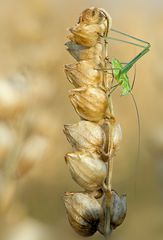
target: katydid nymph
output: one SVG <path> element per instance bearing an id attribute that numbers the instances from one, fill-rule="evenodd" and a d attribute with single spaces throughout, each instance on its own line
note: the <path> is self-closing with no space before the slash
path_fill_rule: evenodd
<path id="1" fill-rule="evenodd" d="M 136 164 L 135 171 L 137 171 L 137 168 L 138 160 L 140 156 L 140 119 L 137 104 L 135 100 L 133 93 L 132 95 L 132 90 L 135 82 L 136 74 L 136 69 L 135 67 L 134 79 L 132 85 L 130 85 L 129 78 L 127 74 L 129 70 L 133 67 L 136 62 L 149 51 L 151 46 L 150 43 L 122 32 L 118 30 L 112 29 L 110 30 L 115 33 L 116 33 L 134 40 L 138 42 L 139 43 L 136 43 L 117 38 L 113 37 L 105 37 L 105 41 L 107 42 L 111 40 L 117 41 L 128 44 L 134 45 L 143 49 L 143 50 L 127 63 L 123 64 L 117 59 L 113 58 L 110 63 L 111 63 L 111 68 L 113 77 L 117 83 L 115 86 L 111 87 L 110 91 L 110 95 L 118 86 L 121 86 L 121 96 L 125 96 L 129 93 L 131 96 L 133 100 L 135 107 L 137 116 L 138 124 L 138 144 L 137 159 Z M 135 195 L 136 193 L 136 179 L 135 181 Z M 137 172 L 135 172 L 135 180 L 137 177 Z"/>
<path id="2" fill-rule="evenodd" d="M 144 49 L 129 62 L 123 66 L 118 59 L 115 58 L 111 60 L 111 63 L 113 74 L 114 79 L 116 80 L 118 85 L 121 85 L 122 89 L 121 91 L 121 95 L 123 96 L 131 92 L 134 85 L 130 86 L 129 79 L 127 74 L 128 72 L 139 59 L 147 53 L 150 49 L 150 43 L 147 42 L 138 38 L 134 37 L 130 35 L 114 29 L 111 29 L 111 31 L 129 38 L 133 39 L 142 44 L 139 44 L 127 41 L 122 39 L 111 37 L 105 37 L 105 40 L 113 40 L 125 43 L 134 45 L 138 47 L 142 48 Z"/>

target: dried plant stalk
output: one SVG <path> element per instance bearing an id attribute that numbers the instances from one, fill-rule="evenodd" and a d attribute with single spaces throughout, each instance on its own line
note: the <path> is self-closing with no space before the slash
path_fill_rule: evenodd
<path id="1" fill-rule="evenodd" d="M 113 109 L 112 99 L 110 94 L 112 85 L 112 76 L 102 69 L 109 69 L 108 52 L 108 44 L 104 41 L 104 37 L 108 36 L 109 30 L 112 24 L 111 17 L 103 9 L 92 7 L 82 12 L 76 25 L 70 29 L 71 34 L 67 37 L 70 41 L 66 43 L 68 52 L 76 59 L 78 63 L 65 65 L 65 72 L 70 83 L 76 87 L 70 91 L 70 99 L 73 106 L 80 119 L 79 123 L 65 126 L 64 132 L 68 140 L 72 145 L 74 152 L 66 154 L 65 158 L 73 179 L 85 190 L 81 193 L 66 193 L 64 199 L 69 221 L 76 232 L 83 236 L 91 236 L 97 231 L 104 235 L 107 240 L 113 230 L 123 222 L 126 214 L 126 196 L 120 197 L 112 188 L 111 184 L 113 167 L 113 158 L 116 154 L 122 137 L 121 128 L 116 122 Z M 102 198 L 101 205 L 98 199 Z"/>

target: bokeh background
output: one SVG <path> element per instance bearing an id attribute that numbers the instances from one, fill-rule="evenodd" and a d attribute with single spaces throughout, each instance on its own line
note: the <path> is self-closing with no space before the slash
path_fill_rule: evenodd
<path id="1" fill-rule="evenodd" d="M 64 160 L 64 154 L 72 150 L 62 131 L 64 124 L 77 122 L 78 118 L 71 105 L 68 98 L 68 91 L 72 88 L 66 79 L 63 69 L 63 65 L 74 61 L 65 50 L 64 42 L 66 41 L 67 28 L 72 26 L 76 23 L 81 11 L 91 6 L 103 7 L 110 13 L 113 19 L 113 27 L 130 34 L 146 40 L 152 44 L 151 51 L 137 63 L 136 78 L 134 93 L 139 110 L 141 125 L 141 151 L 139 160 L 137 160 L 137 150 L 138 132 L 136 114 L 132 100 L 130 96 L 120 97 L 118 90 L 114 97 L 114 103 L 117 119 L 121 124 L 123 131 L 123 140 L 119 151 L 114 163 L 113 188 L 120 193 L 127 193 L 128 203 L 128 213 L 123 225 L 114 231 L 111 240 L 123 240 L 136 239 L 151 240 L 163 240 L 163 93 L 163 30 L 163 0 L 128 1 L 130 0 L 102 1 L 89 0 L 79 1 L 71 0 L 67 1 L 59 0 L 0 0 L 0 7 L 0 240 L 29 240 L 82 239 L 71 228 L 67 220 L 62 198 L 65 191 L 76 191 L 81 189 L 71 178 Z M 132 58 L 140 50 L 136 47 L 118 43 L 110 42 L 110 57 L 114 56 L 125 62 Z M 101 234 L 95 234 L 91 239 L 102 239 Z M 133 71 L 130 71 L 130 78 L 133 79 Z"/>

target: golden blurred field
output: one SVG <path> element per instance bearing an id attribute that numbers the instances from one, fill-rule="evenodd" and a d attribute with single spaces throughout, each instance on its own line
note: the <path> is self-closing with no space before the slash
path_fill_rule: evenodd
<path id="1" fill-rule="evenodd" d="M 62 131 L 64 124 L 77 122 L 78 118 L 68 99 L 68 90 L 73 87 L 68 83 L 63 70 L 63 65 L 74 61 L 72 57 L 66 52 L 64 44 L 66 40 L 67 29 L 75 24 L 82 10 L 91 6 L 103 7 L 109 12 L 113 19 L 113 27 L 122 31 L 146 40 L 152 44 L 151 51 L 140 60 L 136 66 L 137 72 L 134 93 L 138 105 L 141 122 L 141 152 L 140 159 L 136 163 L 138 130 L 135 109 L 130 96 L 120 97 L 118 90 L 114 97 L 114 103 L 117 117 L 122 126 L 123 134 L 123 139 L 119 153 L 114 163 L 113 182 L 113 188 L 122 193 L 127 193 L 128 205 L 128 214 L 123 224 L 114 232 L 110 239 L 123 240 L 136 239 L 149 240 L 163 240 L 163 106 L 163 70 L 162 66 L 163 44 L 163 2 L 158 0 L 138 1 L 94 1 L 88 0 L 84 1 L 34 0 L 6 0 L 0 2 L 0 121 L 0 236 L 1 240 L 26 240 L 83 239 L 74 232 L 69 225 L 63 203 L 62 196 L 65 191 L 76 191 L 81 188 L 72 180 L 64 160 L 64 156 L 71 148 Z M 110 42 L 110 57 L 114 56 L 125 62 L 132 58 L 140 50 L 135 47 L 118 43 Z M 96 234 L 91 239 L 102 239 L 102 235 Z M 133 70 L 129 75 L 133 79 Z"/>

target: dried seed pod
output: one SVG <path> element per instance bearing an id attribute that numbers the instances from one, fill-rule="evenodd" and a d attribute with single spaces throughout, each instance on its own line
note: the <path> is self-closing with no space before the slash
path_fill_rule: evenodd
<path id="1" fill-rule="evenodd" d="M 68 37 L 70 40 L 78 44 L 89 47 L 95 46 L 99 40 L 99 38 L 103 36 L 107 33 L 108 29 L 110 29 L 111 25 L 111 18 L 104 10 L 97 8 L 91 7 L 93 8 L 86 9 L 81 15 L 79 19 L 79 23 L 77 24 L 72 28 L 70 30 L 72 34 L 69 36 Z"/>
<path id="2" fill-rule="evenodd" d="M 81 14 L 79 18 L 79 24 L 97 24 L 101 23 L 101 22 L 106 20 L 106 16 L 104 16 L 103 12 L 99 10 L 101 9 L 95 7 L 91 7 L 86 9 L 81 13 Z"/>
<path id="3" fill-rule="evenodd" d="M 68 153 L 65 157 L 67 163 L 71 174 L 73 179 L 82 187 L 86 190 L 90 190 L 91 191 L 95 190 L 103 188 L 102 187 L 102 185 L 106 176 L 106 170 L 107 172 L 106 164 L 101 160 L 99 155 L 94 153 L 83 151 L 79 151 L 81 152 Z"/>
<path id="4" fill-rule="evenodd" d="M 116 124 L 113 128 L 112 133 L 112 137 L 113 147 L 116 151 L 119 147 L 119 145 L 122 139 L 122 132 L 120 124 Z"/>
<path id="5" fill-rule="evenodd" d="M 77 44 L 71 41 L 67 42 L 66 41 L 67 50 L 77 61 L 86 60 L 91 60 L 98 65 L 101 61 L 102 59 L 102 47 L 103 47 L 102 43 L 98 43 L 93 47 L 91 47 L 91 48 L 80 45 Z"/>
<path id="6" fill-rule="evenodd" d="M 97 230 L 98 222 L 99 224 L 99 219 L 103 212 L 102 208 L 96 199 L 92 197 L 87 194 L 81 193 L 65 193 L 64 199 L 65 205 L 67 212 L 69 221 L 71 225 L 76 232 L 82 236 L 90 236 L 94 234 Z"/>
<path id="7" fill-rule="evenodd" d="M 72 28 L 71 27 L 70 32 L 73 33 L 67 36 L 70 40 L 78 44 L 88 47 L 92 47 L 96 45 L 100 38 L 100 35 L 102 35 L 102 32 L 99 25 L 98 24 L 86 25 L 87 24 L 80 25 L 78 24 Z"/>
<path id="8" fill-rule="evenodd" d="M 115 124 L 115 122 L 112 123 L 114 124 L 110 124 L 110 120 L 108 121 L 109 120 L 105 121 L 103 125 L 102 126 L 103 129 L 105 133 L 106 137 L 106 143 L 104 147 L 104 151 L 106 154 L 108 151 L 108 146 L 110 137 L 111 139 L 110 152 L 113 158 L 114 155 L 115 156 L 117 150 L 118 150 L 120 142 L 122 139 L 122 131 L 120 125 L 121 124 Z M 107 161 L 108 157 L 107 153 L 105 157 L 105 155 L 104 154 L 104 159 L 102 160 Z M 111 131 L 111 137 L 109 134 L 110 130 L 109 130 L 110 128 L 110 126 L 112 130 Z M 112 120 L 115 121 L 114 117 Z"/>
<path id="9" fill-rule="evenodd" d="M 113 229 L 114 229 L 120 225 L 121 225 L 125 218 L 127 210 L 126 195 L 119 196 L 115 191 L 112 191 L 112 195 L 110 207 L 111 221 L 111 225 Z"/>
<path id="10" fill-rule="evenodd" d="M 71 90 L 70 95 L 70 99 L 77 113 L 84 119 L 97 122 L 104 118 L 106 111 L 108 102 L 107 101 L 107 97 L 105 93 L 105 92 L 100 89 L 92 87 L 87 87 L 89 88 L 84 87 L 80 88 Z"/>
<path id="11" fill-rule="evenodd" d="M 71 124 L 67 125 L 64 126 L 64 133 L 65 133 L 68 140 L 75 149 L 80 150 L 85 149 L 93 151 L 99 152 L 103 149 L 106 140 L 105 133 L 101 127 L 97 124 L 92 122 L 86 121 L 83 120 L 75 124 Z"/>
<path id="12" fill-rule="evenodd" d="M 105 26 L 108 27 L 110 29 L 112 24 L 112 20 L 109 14 L 103 9 L 101 8 L 91 7 L 89 8 L 84 10 L 81 14 L 79 20 L 79 24 L 100 24 L 105 23 L 106 25 L 107 21 L 109 22 L 109 26 Z"/>
<path id="13" fill-rule="evenodd" d="M 102 84 L 102 72 L 97 70 L 97 66 L 96 65 L 93 61 L 88 60 L 86 61 L 84 60 L 74 64 L 65 65 L 65 71 L 68 79 L 75 87 L 79 87 L 91 85 L 96 87 L 97 86 L 101 84 Z"/>
<path id="14" fill-rule="evenodd" d="M 110 225 L 112 230 L 114 229 L 123 223 L 124 220 L 126 215 L 127 209 L 126 195 L 119 196 L 116 192 L 112 190 L 112 193 L 110 205 Z M 100 221 L 98 227 L 98 231 L 102 234 L 104 234 L 105 218 L 105 208 L 106 204 L 105 199 L 105 195 L 102 202 L 102 206 L 104 210 L 104 214 L 103 215 L 100 219 Z"/>

